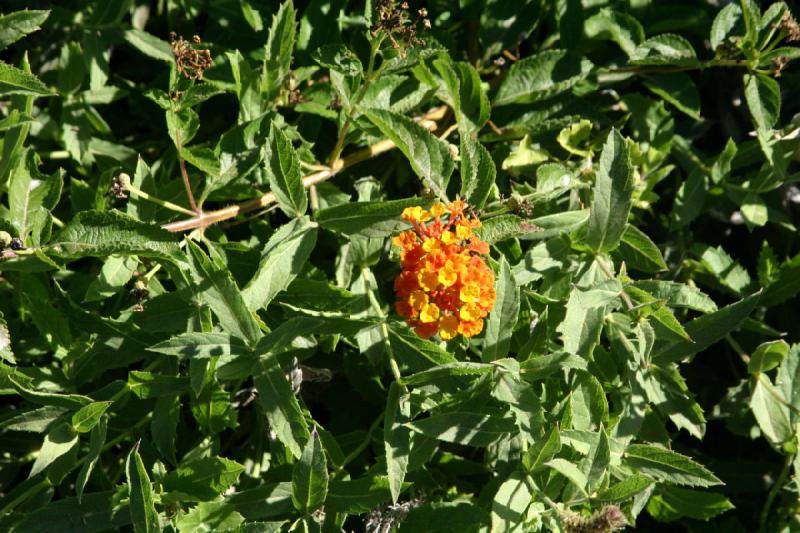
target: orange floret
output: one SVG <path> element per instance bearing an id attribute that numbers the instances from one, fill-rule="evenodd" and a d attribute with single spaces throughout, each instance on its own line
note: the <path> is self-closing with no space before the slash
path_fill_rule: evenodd
<path id="1" fill-rule="evenodd" d="M 422 339 L 437 335 L 446 342 L 460 335 L 470 338 L 483 330 L 483 320 L 493 308 L 495 301 L 494 274 L 482 257 L 489 254 L 489 246 L 472 232 L 480 226 L 480 221 L 465 215 L 466 203 L 458 200 L 449 204 L 435 203 L 428 212 L 420 206 L 406 208 L 401 216 L 410 223 L 413 229 L 399 233 L 391 242 L 400 249 L 402 271 L 396 279 L 394 285 L 398 300 L 396 310 Z"/>

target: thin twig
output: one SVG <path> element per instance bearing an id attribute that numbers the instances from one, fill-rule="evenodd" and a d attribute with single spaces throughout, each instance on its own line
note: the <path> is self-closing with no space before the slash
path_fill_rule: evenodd
<path id="1" fill-rule="evenodd" d="M 196 228 L 205 227 L 237 216 L 264 208 L 276 202 L 276 198 L 271 191 L 259 197 L 215 211 L 206 212 L 189 219 L 162 225 L 163 229 L 172 232 L 180 232 Z M 342 170 L 395 148 L 396 146 L 393 142 L 387 139 L 342 158 L 337 159 L 330 168 L 307 175 L 302 180 L 303 186 L 307 188 L 330 179 Z M 433 109 L 425 115 L 426 122 L 420 122 L 429 129 L 435 128 L 436 121 L 441 120 L 447 107 L 442 106 Z"/>
<path id="2" fill-rule="evenodd" d="M 177 128 L 175 132 L 175 137 L 177 152 L 177 156 L 182 177 L 190 205 L 193 211 L 199 215 L 203 213 L 201 211 L 198 207 L 191 189 L 189 178 L 184 159 L 181 154 L 182 150 L 182 144 L 180 134 L 180 132 Z"/>

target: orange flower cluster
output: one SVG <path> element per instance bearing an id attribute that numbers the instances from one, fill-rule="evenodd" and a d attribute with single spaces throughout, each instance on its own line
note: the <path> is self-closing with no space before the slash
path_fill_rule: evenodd
<path id="1" fill-rule="evenodd" d="M 426 339 L 438 333 L 443 340 L 450 340 L 460 334 L 467 338 L 476 335 L 483 330 L 483 319 L 491 310 L 495 302 L 494 275 L 481 256 L 489 254 L 489 246 L 472 233 L 481 223 L 464 215 L 464 201 L 457 200 L 447 205 L 438 202 L 428 211 L 419 206 L 407 208 L 402 212 L 402 218 L 411 223 L 413 230 L 405 231 L 394 237 L 393 244 L 399 247 L 402 270 L 393 284 L 397 295 L 396 310 L 416 332 L 421 337 Z"/>

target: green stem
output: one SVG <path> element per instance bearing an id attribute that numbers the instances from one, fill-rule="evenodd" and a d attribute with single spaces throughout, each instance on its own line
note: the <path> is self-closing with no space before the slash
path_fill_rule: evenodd
<path id="1" fill-rule="evenodd" d="M 381 321 L 380 325 L 382 337 L 388 356 L 390 368 L 395 379 L 402 392 L 406 392 L 406 388 L 402 381 L 402 376 L 390 342 L 388 326 L 386 322 L 386 316 L 377 300 L 369 281 L 369 267 L 362 267 L 362 275 L 364 282 L 366 292 L 371 306 Z"/>
<path id="2" fill-rule="evenodd" d="M 381 412 L 377 418 L 373 422 L 367 432 L 367 434 L 361 443 L 351 452 L 346 456 L 341 464 L 335 468 L 334 476 L 335 476 L 343 472 L 345 467 L 359 456 L 369 445 L 372 440 L 372 434 L 382 421 L 384 418 L 386 412 Z"/>
<path id="3" fill-rule="evenodd" d="M 713 59 L 690 65 L 627 65 L 623 67 L 600 69 L 598 73 L 605 74 L 628 73 L 647 73 L 652 72 L 656 73 L 663 72 L 678 72 L 698 70 L 704 70 L 710 68 L 737 67 L 752 69 L 751 62 L 745 60 L 723 59 Z"/>
<path id="4" fill-rule="evenodd" d="M 769 492 L 760 516 L 760 531 L 764 531 L 768 520 L 771 508 L 775 500 L 787 479 L 792 462 L 793 456 L 789 454 L 787 454 L 785 460 L 783 467 L 776 481 Z"/>
<path id="5" fill-rule="evenodd" d="M 122 178 L 123 174 L 120 175 L 120 176 L 124 189 L 139 198 L 156 204 L 167 209 L 196 217 L 197 213 L 178 205 L 150 195 L 144 191 L 133 185 L 130 181 L 130 177 L 126 175 L 127 179 Z"/>
<path id="6" fill-rule="evenodd" d="M 364 77 L 364 81 L 354 99 L 337 138 L 336 143 L 328 161 L 328 166 L 332 167 L 338 159 L 344 147 L 345 139 L 355 115 L 357 107 L 363 98 L 367 89 L 371 83 L 380 73 L 380 67 L 376 72 L 374 68 L 376 56 L 384 37 L 382 33 L 379 37 L 375 38 L 371 43 L 370 53 L 367 71 Z"/>
<path id="7" fill-rule="evenodd" d="M 45 478 L 22 493 L 17 498 L 10 502 L 1 509 L 0 510 L 0 516 L 3 516 L 13 511 L 15 507 L 41 491 L 48 488 L 52 485 L 49 479 Z"/>

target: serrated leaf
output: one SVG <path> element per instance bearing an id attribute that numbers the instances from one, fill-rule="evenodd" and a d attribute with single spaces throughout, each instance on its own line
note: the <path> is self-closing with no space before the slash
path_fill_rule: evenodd
<path id="1" fill-rule="evenodd" d="M 148 533 L 160 531 L 159 517 L 154 504 L 154 496 L 148 473 L 138 452 L 138 443 L 128 455 L 125 468 L 130 501 L 130 515 L 135 533 Z"/>
<path id="2" fill-rule="evenodd" d="M 745 74 L 744 79 L 744 91 L 748 107 L 756 129 L 769 130 L 773 127 L 779 118 L 781 102 L 780 93 L 780 86 L 776 80 L 764 74 L 757 73 L 755 74 Z"/>
<path id="3" fill-rule="evenodd" d="M 690 42 L 685 38 L 681 36 L 673 34 L 662 34 L 650 38 L 646 40 L 638 46 L 631 56 L 631 63 L 642 65 L 660 65 L 664 64 L 688 66 L 696 65 L 698 62 L 695 52 Z"/>
<path id="4" fill-rule="evenodd" d="M 306 444 L 309 440 L 310 434 L 305 418 L 298 402 L 293 393 L 292 389 L 283 372 L 273 356 L 260 363 L 260 371 L 254 378 L 254 383 L 259 393 L 259 399 L 272 429 L 280 440 L 295 457 L 300 457 Z"/>
<path id="5" fill-rule="evenodd" d="M 790 347 L 786 342 L 782 340 L 761 343 L 752 353 L 749 361 L 747 365 L 749 373 L 756 374 L 766 372 L 777 367 L 789 353 Z"/>
<path id="6" fill-rule="evenodd" d="M 296 11 L 293 4 L 293 0 L 286 0 L 280 6 L 277 12 L 273 17 L 265 50 L 262 76 L 267 97 L 270 101 L 275 97 L 287 78 L 291 68 L 292 54 L 295 42 L 296 30 Z"/>
<path id="7" fill-rule="evenodd" d="M 455 357 L 431 341 L 422 339 L 403 325 L 392 323 L 389 326 L 389 340 L 399 362 L 415 366 L 423 365 L 426 366 L 447 364 L 456 362 Z"/>
<path id="8" fill-rule="evenodd" d="M 661 522 L 670 522 L 685 517 L 706 521 L 722 513 L 735 508 L 733 504 L 722 494 L 668 486 L 659 487 L 658 493 L 649 500 L 647 507 L 648 513 Z"/>
<path id="9" fill-rule="evenodd" d="M 665 301 L 668 306 L 679 308 L 686 308 L 705 313 L 710 313 L 717 310 L 717 305 L 710 297 L 697 288 L 681 283 L 659 280 L 643 280 L 634 282 L 634 286 L 647 292 L 656 298 Z"/>
<path id="10" fill-rule="evenodd" d="M 35 76 L 29 72 L 17 68 L 0 60 L 0 95 L 14 94 L 36 96 L 52 96 L 56 93 Z"/>
<path id="11" fill-rule="evenodd" d="M 348 48 L 343 44 L 327 44 L 315 50 L 312 54 L 312 59 L 322 66 L 348 76 L 361 76 L 363 73 L 363 65 L 356 55 Z"/>
<path id="12" fill-rule="evenodd" d="M 262 250 L 258 269 L 242 291 L 242 295 L 249 309 L 254 311 L 266 308 L 276 295 L 283 291 L 297 276 L 305 267 L 317 241 L 317 225 L 305 217 L 300 217 L 283 226 L 271 236 Z"/>
<path id="13" fill-rule="evenodd" d="M 573 287 L 566 305 L 566 315 L 563 321 L 556 329 L 562 336 L 564 349 L 568 352 L 588 357 L 599 340 L 599 335 L 602 328 L 606 307 L 619 298 L 622 288 L 617 279 L 608 280 L 597 287 L 588 290 L 577 287 Z"/>
<path id="14" fill-rule="evenodd" d="M 492 503 L 492 531 L 497 533 L 516 532 L 524 531 L 523 526 L 526 511 L 532 500 L 530 489 L 522 473 L 514 472 L 500 485 Z"/>
<path id="15" fill-rule="evenodd" d="M 705 487 L 722 484 L 721 480 L 703 466 L 686 456 L 659 446 L 643 444 L 631 444 L 626 448 L 623 458 L 625 463 L 636 470 L 663 482 L 681 485 L 700 487 Z"/>
<path id="16" fill-rule="evenodd" d="M 185 377 L 156 374 L 144 371 L 130 371 L 128 374 L 128 388 L 133 394 L 142 399 L 150 398 L 183 393 L 188 387 L 189 383 Z"/>
<path id="17" fill-rule="evenodd" d="M 24 37 L 24 36 L 40 29 L 41 24 L 49 17 L 50 10 L 25 10 L 12 12 L 4 15 L 0 15 L 0 51 L 4 49 L 9 45 Z"/>
<path id="18" fill-rule="evenodd" d="M 605 143 L 600 158 L 599 167 L 596 174 L 593 199 L 585 239 L 586 244 L 596 252 L 610 251 L 617 247 L 625 229 L 632 203 L 633 183 L 633 170 L 627 145 L 625 141 L 618 131 L 612 129 Z"/>
<path id="19" fill-rule="evenodd" d="M 671 214 L 673 221 L 673 227 L 679 229 L 688 226 L 701 212 L 704 205 L 706 194 L 706 178 L 700 171 L 692 171 L 681 185 L 676 197 Z"/>
<path id="20" fill-rule="evenodd" d="M 213 310 L 224 330 L 235 336 L 244 339 L 249 345 L 253 345 L 263 336 L 257 323 L 229 271 L 214 262 L 192 241 L 188 241 L 190 264 L 190 272 L 199 292 L 199 298 Z"/>
<path id="21" fill-rule="evenodd" d="M 409 118 L 386 110 L 371 109 L 363 111 L 364 115 L 380 130 L 382 134 L 389 138 L 407 158 L 413 170 L 434 193 L 441 198 L 445 198 L 447 185 L 454 168 L 454 163 L 447 143 L 437 138 L 430 132 Z"/>
<path id="22" fill-rule="evenodd" d="M 645 33 L 640 22 L 629 14 L 612 10 L 608 8 L 603 8 L 596 14 L 586 20 L 584 26 L 584 32 L 589 39 L 608 38 L 616 42 L 627 55 L 631 56 L 635 50 L 645 39 Z"/>
<path id="23" fill-rule="evenodd" d="M 161 258 L 176 262 L 185 260 L 176 238 L 173 234 L 153 225 L 144 223 L 117 211 L 84 211 L 79 213 L 69 222 L 49 245 L 47 249 L 66 259 L 76 259 L 89 256 L 98 256 L 103 257 L 114 254 Z"/>
<path id="24" fill-rule="evenodd" d="M 218 356 L 231 356 L 247 355 L 251 353 L 246 344 L 242 340 L 225 333 L 203 332 L 188 332 L 176 336 L 149 347 L 149 351 L 191 359 L 196 358 L 205 359 Z"/>
<path id="25" fill-rule="evenodd" d="M 587 77 L 594 65 L 587 59 L 579 57 L 565 50 L 547 50 L 521 60 L 513 64 L 493 99 L 494 107 L 515 103 L 529 103 L 548 98 L 568 90 Z"/>
<path id="26" fill-rule="evenodd" d="M 731 35 L 733 30 L 738 26 L 743 26 L 742 22 L 742 11 L 740 6 L 736 3 L 730 3 L 722 8 L 715 17 L 710 30 L 710 42 L 712 50 L 716 51 L 725 40 Z M 743 31 L 743 27 L 739 28 Z"/>
<path id="27" fill-rule="evenodd" d="M 513 419 L 495 414 L 464 412 L 459 411 L 433 415 L 427 418 L 410 422 L 406 424 L 412 430 L 437 440 L 470 446 L 485 447 L 507 434 L 517 430 L 516 425 Z"/>
<path id="28" fill-rule="evenodd" d="M 653 359 L 660 363 L 672 362 L 677 361 L 704 350 L 738 327 L 750 314 L 758 302 L 761 293 L 759 292 L 744 298 L 717 311 L 699 317 L 685 324 L 685 329 L 691 340 L 671 344 L 653 351 Z"/>
<path id="29" fill-rule="evenodd" d="M 38 168 L 39 164 L 39 157 L 32 151 L 26 151 L 19 159 L 16 167 L 12 171 L 11 178 L 8 188 L 8 194 L 10 221 L 17 230 L 19 238 L 25 243 L 32 246 L 39 243 L 39 235 L 31 235 L 41 210 L 52 211 L 56 206 L 60 198 L 63 184 L 63 171 L 57 171 L 48 176 L 41 173 Z"/>
<path id="30" fill-rule="evenodd" d="M 235 510 L 234 506 L 225 502 L 204 502 L 197 505 L 184 514 L 180 515 L 177 521 L 177 526 L 179 533 L 201 533 L 206 532 L 211 533 L 221 531 L 239 531 L 238 527 L 244 522 L 245 518 Z"/>
<path id="31" fill-rule="evenodd" d="M 485 362 L 492 361 L 505 357 L 510 348 L 511 337 L 518 318 L 520 306 L 520 293 L 506 258 L 502 257 L 499 263 L 499 270 L 495 286 L 496 290 L 496 298 L 494 307 L 486 321 L 486 330 L 481 358 Z"/>
<path id="32" fill-rule="evenodd" d="M 574 486 L 578 488 L 583 495 L 587 495 L 586 488 L 588 481 L 585 474 L 573 463 L 561 458 L 555 458 L 543 464 L 546 466 L 551 468 L 569 480 Z"/>
<path id="33" fill-rule="evenodd" d="M 483 207 L 487 200 L 494 185 L 497 171 L 493 160 L 487 149 L 479 142 L 467 136 L 462 136 L 460 145 L 461 159 L 461 184 L 460 195 L 472 206 L 479 209 Z"/>
<path id="34" fill-rule="evenodd" d="M 273 122 L 270 131 L 268 150 L 266 156 L 267 168 L 271 191 L 273 192 L 282 211 L 289 217 L 298 217 L 303 215 L 307 208 L 308 200 L 302 180 L 299 164 L 299 160 L 290 140 L 286 136 L 278 125 Z"/>
<path id="35" fill-rule="evenodd" d="M 244 467 L 238 463 L 229 459 L 214 456 L 202 458 L 185 462 L 164 476 L 162 484 L 168 500 L 173 501 L 210 501 L 215 499 L 238 481 L 240 474 L 244 471 Z"/>
<path id="36" fill-rule="evenodd" d="M 112 403 L 105 400 L 101 402 L 94 402 L 83 407 L 73 414 L 71 421 L 72 426 L 77 433 L 85 433 L 91 431 L 98 423 L 105 412 Z"/>
<path id="37" fill-rule="evenodd" d="M 394 503 L 398 501 L 408 466 L 411 443 L 411 431 L 404 425 L 409 422 L 411 417 L 410 412 L 411 404 L 407 395 L 401 393 L 400 387 L 396 383 L 392 383 L 388 393 L 384 419 L 384 446 L 391 497 Z"/>
<path id="38" fill-rule="evenodd" d="M 653 75 L 644 80 L 644 84 L 649 90 L 659 96 L 679 110 L 695 120 L 700 120 L 700 97 L 696 87 L 692 79 L 685 73 L 677 72 L 675 73 Z"/>
<path id="39" fill-rule="evenodd" d="M 626 501 L 654 485 L 655 481 L 647 476 L 635 474 L 601 491 L 594 499 L 604 502 L 616 503 Z"/>
<path id="40" fill-rule="evenodd" d="M 667 266 L 659 249 L 655 243 L 643 232 L 634 226 L 629 224 L 625 229 L 621 239 L 619 252 L 625 261 L 627 266 L 645 272 L 659 272 L 667 269 Z"/>
<path id="41" fill-rule="evenodd" d="M 353 202 L 326 208 L 318 211 L 315 216 L 316 221 L 322 228 L 348 235 L 355 235 L 372 238 L 383 238 L 402 228 L 409 227 L 400 217 L 403 209 L 423 203 L 421 199 L 413 197 L 407 199 L 376 202 Z"/>
<path id="42" fill-rule="evenodd" d="M 296 509 L 304 515 L 308 515 L 321 507 L 325 502 L 327 496 L 329 476 L 327 469 L 327 460 L 317 431 L 312 431 L 299 460 L 294 467 L 292 475 L 292 500 Z"/>

